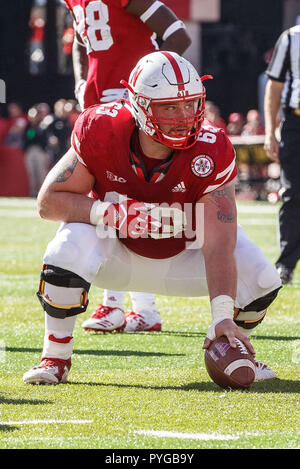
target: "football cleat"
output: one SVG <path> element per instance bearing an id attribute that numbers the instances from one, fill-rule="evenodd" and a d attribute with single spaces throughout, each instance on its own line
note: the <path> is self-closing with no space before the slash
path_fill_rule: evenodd
<path id="1" fill-rule="evenodd" d="M 153 331 L 157 332 L 161 331 L 161 317 L 157 311 L 141 311 L 140 313 L 130 312 L 126 317 L 125 328 L 124 326 L 123 332 Z"/>
<path id="2" fill-rule="evenodd" d="M 273 379 L 276 378 L 276 374 L 266 365 L 261 362 L 255 361 L 255 378 L 254 378 L 256 381 Z"/>
<path id="3" fill-rule="evenodd" d="M 65 360 L 54 358 L 42 358 L 41 362 L 38 366 L 34 367 L 27 372 L 23 376 L 23 381 L 28 384 L 55 384 L 66 383 L 69 371 L 71 367 L 71 359 Z"/>
<path id="4" fill-rule="evenodd" d="M 115 308 L 107 306 L 99 305 L 99 307 L 93 315 L 87 320 L 83 322 L 82 327 L 87 331 L 92 331 L 100 333 L 111 332 L 120 332 L 125 324 L 125 314 L 123 310 L 119 308 Z"/>

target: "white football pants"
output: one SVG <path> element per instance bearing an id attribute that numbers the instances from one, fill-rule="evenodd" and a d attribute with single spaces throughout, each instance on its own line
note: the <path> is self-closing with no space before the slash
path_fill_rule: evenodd
<path id="1" fill-rule="evenodd" d="M 204 259 L 201 249 L 187 249 L 175 256 L 165 259 L 151 259 L 140 256 L 127 249 L 116 237 L 101 237 L 101 228 L 81 223 L 61 224 L 54 239 L 49 244 L 44 255 L 44 264 L 53 265 L 71 271 L 90 283 L 104 289 L 127 291 L 144 291 L 167 296 L 193 297 L 208 296 Z M 267 260 L 260 248 L 250 241 L 242 228 L 238 227 L 237 243 L 235 250 L 238 277 L 235 307 L 243 308 L 259 298 L 280 287 L 281 283 L 275 267 Z"/>

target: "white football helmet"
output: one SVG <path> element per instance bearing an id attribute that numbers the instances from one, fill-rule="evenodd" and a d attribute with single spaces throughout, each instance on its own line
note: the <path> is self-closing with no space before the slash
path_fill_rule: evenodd
<path id="1" fill-rule="evenodd" d="M 201 129 L 201 125 L 204 118 L 205 96 L 205 89 L 201 81 L 207 77 L 201 78 L 191 63 L 176 53 L 164 51 L 158 51 L 147 55 L 140 60 L 130 74 L 129 84 L 122 79 L 121 83 L 128 88 L 133 115 L 141 128 L 146 134 L 155 140 L 173 149 L 183 149 L 191 147 L 196 141 Z M 155 103 L 183 102 L 194 101 L 194 114 L 190 117 L 178 119 L 157 119 L 154 108 Z M 171 134 L 161 130 L 161 125 L 173 127 Z"/>

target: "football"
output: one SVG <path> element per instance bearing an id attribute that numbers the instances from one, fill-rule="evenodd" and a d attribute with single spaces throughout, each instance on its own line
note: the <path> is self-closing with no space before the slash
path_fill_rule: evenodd
<path id="1" fill-rule="evenodd" d="M 255 375 L 255 363 L 253 355 L 249 351 L 243 342 L 236 338 L 237 347 L 233 349 L 230 345 L 228 340 L 225 336 L 221 336 L 213 341 L 208 349 L 206 350 L 204 359 L 206 368 L 209 375 L 214 382 L 222 388 L 227 389 L 248 389 L 254 381 Z"/>

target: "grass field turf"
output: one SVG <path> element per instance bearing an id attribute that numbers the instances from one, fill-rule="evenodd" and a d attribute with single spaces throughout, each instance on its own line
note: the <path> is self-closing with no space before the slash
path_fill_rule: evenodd
<path id="1" fill-rule="evenodd" d="M 204 367 L 202 345 L 210 319 L 208 298 L 171 298 L 156 296 L 156 301 L 163 318 L 163 333 L 114 334 L 98 335 L 85 334 L 80 325 L 91 313 L 101 299 L 101 290 L 91 287 L 89 311 L 78 317 L 75 330 L 75 352 L 68 384 L 57 386 L 29 386 L 22 382 L 23 373 L 39 362 L 43 338 L 43 316 L 35 293 L 38 283 L 42 256 L 47 243 L 55 233 L 58 224 L 39 219 L 35 210 L 35 201 L 31 199 L 0 198 L 0 289 L 0 366 L 1 374 L 0 397 L 0 448 L 88 448 L 127 449 L 266 448 L 299 448 L 300 336 L 300 268 L 296 270 L 294 286 L 284 287 L 275 303 L 270 307 L 267 317 L 254 333 L 252 342 L 256 350 L 256 356 L 272 367 L 279 377 L 275 380 L 254 383 L 249 391 L 225 391 L 217 387 L 209 378 Z M 278 207 L 262 203 L 239 203 L 239 220 L 252 240 L 262 247 L 268 258 L 274 263 L 277 255 L 276 224 Z M 127 307 L 131 306 L 126 295 Z"/>

